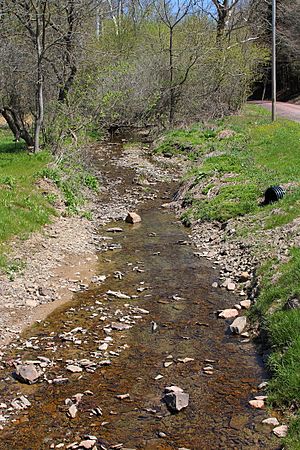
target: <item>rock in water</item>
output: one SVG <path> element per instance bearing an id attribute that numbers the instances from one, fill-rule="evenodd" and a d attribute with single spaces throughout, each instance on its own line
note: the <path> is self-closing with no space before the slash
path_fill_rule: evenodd
<path id="1" fill-rule="evenodd" d="M 133 224 L 141 222 L 141 218 L 138 214 L 133 212 L 129 212 L 125 220 L 128 224 L 129 223 Z"/>
<path id="2" fill-rule="evenodd" d="M 235 334 L 241 334 L 245 328 L 247 323 L 247 320 L 245 316 L 241 316 L 241 317 L 236 318 L 230 326 L 230 331 Z"/>
<path id="3" fill-rule="evenodd" d="M 74 418 L 76 417 L 78 410 L 75 404 L 74 404 L 70 406 L 67 413 L 68 416 L 73 419 Z"/>
<path id="4" fill-rule="evenodd" d="M 179 412 L 180 411 L 188 406 L 189 402 L 189 394 L 184 393 L 182 389 L 176 386 L 166 387 L 165 390 L 166 394 L 164 395 L 163 400 L 166 404 L 169 410 L 173 413 Z"/>
<path id="5" fill-rule="evenodd" d="M 15 375 L 20 381 L 29 384 L 33 384 L 37 382 L 39 377 L 44 373 L 38 370 L 37 369 L 34 364 L 24 364 L 16 367 Z"/>
<path id="6" fill-rule="evenodd" d="M 221 318 L 228 319 L 237 317 L 239 313 L 238 312 L 236 309 L 232 308 L 233 309 L 226 309 L 219 313 L 218 317 Z"/>
<path id="7" fill-rule="evenodd" d="M 263 409 L 265 405 L 264 402 L 264 400 L 250 400 L 249 403 L 253 408 L 258 409 Z"/>

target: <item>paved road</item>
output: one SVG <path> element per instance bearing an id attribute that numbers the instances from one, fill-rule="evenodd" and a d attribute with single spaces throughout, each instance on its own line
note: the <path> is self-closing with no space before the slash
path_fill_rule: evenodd
<path id="1" fill-rule="evenodd" d="M 300 105 L 290 104 L 292 103 L 277 102 L 277 115 L 298 122 L 300 122 Z M 271 112 L 272 104 L 270 101 L 256 101 L 252 103 L 254 103 L 262 106 L 270 110 Z"/>

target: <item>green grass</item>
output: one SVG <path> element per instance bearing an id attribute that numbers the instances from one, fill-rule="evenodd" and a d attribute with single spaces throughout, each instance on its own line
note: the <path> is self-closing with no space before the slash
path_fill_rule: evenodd
<path id="1" fill-rule="evenodd" d="M 261 246 L 270 246 L 263 239 L 263 230 L 273 230 L 277 233 L 276 228 L 288 224 L 300 216 L 300 124 L 281 119 L 274 123 L 270 122 L 270 112 L 259 107 L 247 105 L 242 115 L 228 117 L 213 124 L 208 129 L 214 131 L 206 137 L 204 126 L 193 126 L 191 130 L 173 131 L 168 134 L 155 150 L 167 156 L 174 154 L 184 154 L 193 162 L 192 167 L 185 177 L 191 186 L 183 202 L 185 209 L 182 220 L 188 224 L 195 220 L 208 221 L 217 220 L 222 222 L 245 215 L 245 220 L 237 222 L 237 232 L 241 238 L 254 233 L 259 233 Z M 268 365 L 272 375 L 269 385 L 268 400 L 270 405 L 283 410 L 290 421 L 289 432 L 284 442 L 285 448 L 293 450 L 300 450 L 300 309 L 286 309 L 287 299 L 300 298 L 300 248 L 290 249 L 290 256 L 287 262 L 281 263 L 276 260 L 268 260 L 257 269 L 262 280 L 260 284 L 260 294 L 250 313 L 250 318 L 261 321 L 262 336 L 267 336 L 266 344 L 270 350 Z M 270 185 L 287 185 L 287 193 L 281 201 L 265 206 L 261 204 L 264 192 Z M 221 140 L 217 137 L 220 130 L 231 129 L 236 133 L 228 139 Z"/>
<path id="2" fill-rule="evenodd" d="M 197 185 L 197 177 L 202 183 L 220 186 L 218 195 L 210 199 L 195 200 L 189 195 L 190 208 L 185 214 L 185 218 L 193 219 L 226 221 L 230 218 L 250 214 L 256 214 L 258 220 L 263 220 L 265 229 L 275 228 L 289 222 L 299 216 L 300 206 L 300 154 L 299 150 L 300 136 L 300 125 L 291 121 L 279 119 L 276 123 L 271 123 L 269 113 L 262 108 L 248 105 L 242 115 L 229 117 L 215 123 L 213 131 L 207 129 L 207 135 L 203 127 L 194 127 L 189 131 L 171 131 L 155 150 L 164 154 L 184 153 L 196 163 L 187 178 L 195 178 L 194 186 Z M 260 203 L 267 186 L 294 183 L 283 200 L 276 204 L 261 208 Z M 228 139 L 218 139 L 218 132 L 225 129 L 233 130 L 236 134 Z M 281 208 L 277 214 L 271 214 L 275 208 Z M 233 176 L 228 179 L 228 173 Z"/>
<path id="3" fill-rule="evenodd" d="M 268 362 L 272 375 L 269 385 L 269 403 L 273 406 L 281 408 L 287 408 L 295 412 L 290 428 L 288 436 L 285 442 L 288 449 L 300 449 L 300 415 L 299 411 L 300 405 L 300 309 L 286 309 L 285 306 L 288 299 L 296 297 L 300 299 L 300 248 L 291 249 L 290 260 L 284 264 L 269 261 L 261 270 L 263 277 L 261 284 L 261 292 L 251 314 L 260 317 L 263 327 L 267 333 L 271 352 Z M 271 281 L 275 273 L 280 273 L 279 278 L 275 281 Z"/>
<path id="4" fill-rule="evenodd" d="M 74 161 L 69 155 L 57 165 L 53 166 L 52 158 L 49 152 L 43 151 L 37 154 L 29 154 L 21 143 L 14 144 L 12 135 L 7 128 L 0 128 L 0 268 L 4 269 L 11 273 L 18 271 L 24 266 L 22 261 L 10 261 L 9 255 L 9 242 L 15 235 L 25 240 L 30 233 L 39 229 L 45 224 L 50 222 L 55 213 L 54 205 L 56 200 L 55 194 L 44 195 L 37 187 L 38 179 L 43 177 L 52 179 L 61 191 L 69 213 L 78 213 L 89 218 L 89 213 L 81 209 L 85 199 L 84 188 L 98 190 L 98 180 L 86 170 L 82 166 L 78 161 Z"/>
<path id="5" fill-rule="evenodd" d="M 9 131 L 5 129 L 0 129 L 0 246 L 0 266 L 8 265 L 14 265 L 14 263 L 8 263 L 5 254 L 7 250 L 6 243 L 14 236 L 26 237 L 29 233 L 38 229 L 49 221 L 54 211 L 45 197 L 37 189 L 35 184 L 37 180 L 36 173 L 46 166 L 50 160 L 49 153 L 43 152 L 36 155 L 28 154 L 23 148 L 22 144 L 15 144 Z"/>

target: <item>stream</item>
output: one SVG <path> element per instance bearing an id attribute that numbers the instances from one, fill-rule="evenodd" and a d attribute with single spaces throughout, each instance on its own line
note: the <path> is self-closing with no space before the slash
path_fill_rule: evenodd
<path id="1" fill-rule="evenodd" d="M 0 449 L 33 450 L 55 448 L 79 448 L 77 444 L 91 436 L 96 438 L 94 449 L 110 449 L 114 448 L 158 450 L 179 449 L 274 449 L 281 448 L 270 429 L 260 423 L 267 416 L 265 411 L 251 408 L 248 403 L 254 396 L 264 394 L 257 387 L 266 377 L 262 362 L 253 344 L 243 337 L 231 335 L 228 331 L 229 322 L 217 318 L 215 312 L 238 303 L 234 295 L 220 289 L 212 289 L 211 284 L 218 279 L 218 274 L 209 261 L 195 257 L 188 233 L 172 213 L 160 207 L 176 189 L 175 185 L 161 183 L 156 186 L 158 195 L 139 206 L 137 211 L 142 217 L 142 223 L 133 225 L 122 222 L 110 223 L 98 230 L 108 247 L 99 254 L 98 274 L 108 277 L 102 283 L 91 285 L 87 291 L 75 295 L 72 301 L 53 312 L 45 321 L 38 323 L 24 333 L 19 347 L 12 352 L 11 359 L 36 360 L 41 357 L 50 359 L 45 372 L 46 380 L 32 385 L 21 384 L 10 376 L 12 370 L 1 370 L 0 393 L 3 398 L 10 391 L 11 399 L 25 394 L 33 405 L 21 411 L 1 432 Z M 190 395 L 189 406 L 176 414 L 172 414 L 161 400 L 166 386 L 177 385 Z M 120 177 L 119 169 L 109 155 L 100 165 L 106 177 Z M 126 167 L 122 172 L 122 182 L 117 185 L 121 196 L 131 185 L 132 169 Z M 77 413 L 73 419 L 67 416 L 70 403 L 67 398 L 76 403 Z M 122 156 L 122 148 L 118 144 L 110 149 L 118 159 Z M 70 364 L 81 366 L 79 373 L 70 373 L 66 368 Z M 129 325 L 122 330 L 113 329 L 112 323 Z M 115 292 L 120 292 L 131 298 L 118 298 Z M 106 231 L 113 227 L 122 228 L 119 232 Z M 71 399 L 75 394 L 82 394 L 76 401 Z M 208 372 L 202 369 L 207 366 L 213 367 Z"/>

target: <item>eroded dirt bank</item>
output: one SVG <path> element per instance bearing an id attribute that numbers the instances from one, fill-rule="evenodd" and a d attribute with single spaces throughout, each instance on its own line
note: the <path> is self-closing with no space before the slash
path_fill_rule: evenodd
<path id="1" fill-rule="evenodd" d="M 261 424 L 267 412 L 249 407 L 249 400 L 265 393 L 258 386 L 266 376 L 261 362 L 251 342 L 243 337 L 231 335 L 228 331 L 228 322 L 216 318 L 216 311 L 233 305 L 238 300 L 229 292 L 210 289 L 219 274 L 205 258 L 196 258 L 187 232 L 171 213 L 159 207 L 170 199 L 178 176 L 178 161 L 172 168 L 165 159 L 148 159 L 147 150 L 138 146 L 122 150 L 119 145 L 104 149 L 96 148 L 99 167 L 103 174 L 103 190 L 96 207 L 99 229 L 95 234 L 98 260 L 93 284 L 55 311 L 44 321 L 35 325 L 7 348 L 2 357 L 3 365 L 0 384 L 2 433 L 0 448 L 24 449 L 71 448 L 176 449 L 239 449 L 278 448 L 269 427 Z M 189 406 L 177 414 L 172 414 L 161 401 L 165 386 L 177 385 L 190 395 Z M 16 366 L 30 361 L 39 373 L 37 382 L 29 386 L 11 376 Z M 142 215 L 142 223 L 133 226 L 121 222 L 129 208 Z"/>

